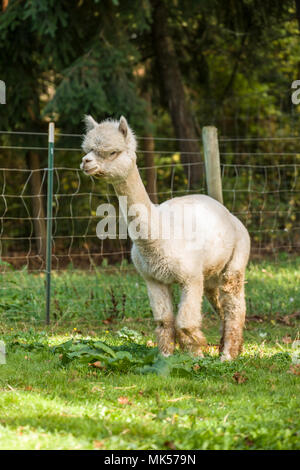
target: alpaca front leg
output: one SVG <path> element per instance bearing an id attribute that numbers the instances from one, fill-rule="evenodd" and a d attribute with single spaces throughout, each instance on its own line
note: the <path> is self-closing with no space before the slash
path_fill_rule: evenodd
<path id="1" fill-rule="evenodd" d="M 147 280 L 146 282 L 151 306 L 156 324 L 157 324 L 156 331 L 159 351 L 165 356 L 169 356 L 174 352 L 175 344 L 175 336 L 174 319 L 172 301 L 170 287 L 168 286 L 152 280 Z"/>
<path id="2" fill-rule="evenodd" d="M 202 348 L 207 345 L 205 337 L 201 331 L 201 309 L 203 290 L 203 282 L 198 282 L 184 286 L 182 292 L 181 301 L 179 307 L 179 311 L 176 320 L 176 335 L 181 347 L 187 350 L 197 356 L 203 356 Z"/>

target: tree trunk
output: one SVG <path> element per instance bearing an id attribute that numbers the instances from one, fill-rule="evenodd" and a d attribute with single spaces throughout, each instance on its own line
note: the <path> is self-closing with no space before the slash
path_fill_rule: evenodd
<path id="1" fill-rule="evenodd" d="M 145 132 L 145 137 L 146 137 L 143 141 L 142 147 L 145 152 L 146 174 L 146 189 L 151 200 L 154 204 L 158 204 L 157 189 L 157 184 L 156 186 L 157 178 L 155 164 L 155 153 L 154 155 L 155 144 L 154 139 L 152 133 L 147 130 Z M 148 122 L 151 123 L 152 121 L 152 113 L 151 96 L 149 92 L 145 92 L 143 96 L 147 104 L 147 112 Z"/>
<path id="2" fill-rule="evenodd" d="M 42 193 L 42 186 L 41 171 L 35 171 L 40 169 L 39 155 L 32 151 L 27 152 L 27 161 L 28 167 L 32 172 L 30 180 L 32 199 L 31 197 L 32 205 L 32 214 L 34 225 L 34 230 L 36 239 L 37 251 L 39 255 L 45 257 L 46 251 L 46 231 L 45 212 Z"/>
<path id="3" fill-rule="evenodd" d="M 179 147 L 181 154 L 181 161 L 185 166 L 185 171 L 189 178 L 189 183 L 191 188 L 199 188 L 202 182 L 203 166 L 199 163 L 201 160 L 195 127 L 190 109 L 187 103 L 181 74 L 172 38 L 168 30 L 167 17 L 167 11 L 163 0 L 151 0 L 153 9 L 152 32 L 154 46 L 157 63 L 160 72 L 162 83 L 162 87 L 166 97 L 170 113 L 176 136 L 179 140 Z"/>

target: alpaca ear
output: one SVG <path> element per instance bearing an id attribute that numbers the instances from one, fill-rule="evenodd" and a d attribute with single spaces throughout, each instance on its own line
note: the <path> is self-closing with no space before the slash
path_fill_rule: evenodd
<path id="1" fill-rule="evenodd" d="M 86 125 L 86 130 L 87 132 L 91 130 L 97 126 L 99 124 L 89 115 L 85 115 L 84 117 L 85 127 Z"/>
<path id="2" fill-rule="evenodd" d="M 128 124 L 126 119 L 124 118 L 126 117 L 121 116 L 120 119 L 119 124 L 119 126 L 118 130 L 123 134 L 124 138 L 126 138 L 128 133 Z"/>

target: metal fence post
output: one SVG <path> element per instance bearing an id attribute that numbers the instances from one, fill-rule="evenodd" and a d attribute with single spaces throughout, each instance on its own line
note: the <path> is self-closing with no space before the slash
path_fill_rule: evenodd
<path id="1" fill-rule="evenodd" d="M 48 136 L 48 169 L 47 192 L 47 220 L 46 259 L 46 324 L 49 325 L 50 323 L 50 312 L 51 290 L 51 276 L 52 254 L 52 212 L 53 190 L 53 175 L 54 153 L 54 132 L 55 128 L 54 123 L 49 123 Z"/>
<path id="2" fill-rule="evenodd" d="M 217 128 L 213 126 L 208 126 L 203 128 L 202 135 L 204 151 L 205 167 L 208 195 L 217 200 L 223 204 L 222 183 L 221 177 L 220 160 L 217 131 Z"/>

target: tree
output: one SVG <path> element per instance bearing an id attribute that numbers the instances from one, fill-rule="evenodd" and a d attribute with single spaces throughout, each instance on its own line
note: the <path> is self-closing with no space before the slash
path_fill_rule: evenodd
<path id="1" fill-rule="evenodd" d="M 190 186 L 194 188 L 198 187 L 202 176 L 202 167 L 200 161 L 199 147 L 197 141 L 198 137 L 196 133 L 193 117 L 186 98 L 183 82 L 172 38 L 168 29 L 168 16 L 166 7 L 163 0 L 152 0 L 153 13 L 152 24 L 153 43 L 157 65 L 161 73 L 161 87 L 165 95 L 175 132 L 176 137 L 179 139 L 179 147 L 182 153 L 181 160 L 185 167 L 187 174 L 190 174 Z"/>
<path id="2" fill-rule="evenodd" d="M 143 96 L 147 104 L 147 120 L 149 124 L 148 128 L 145 126 L 144 138 L 143 140 L 142 147 L 145 152 L 146 178 L 146 189 L 152 202 L 156 205 L 158 203 L 157 188 L 157 178 L 155 164 L 155 158 L 154 154 L 155 148 L 155 142 L 150 127 L 152 123 L 152 109 L 151 96 L 149 92 L 145 92 Z"/>

